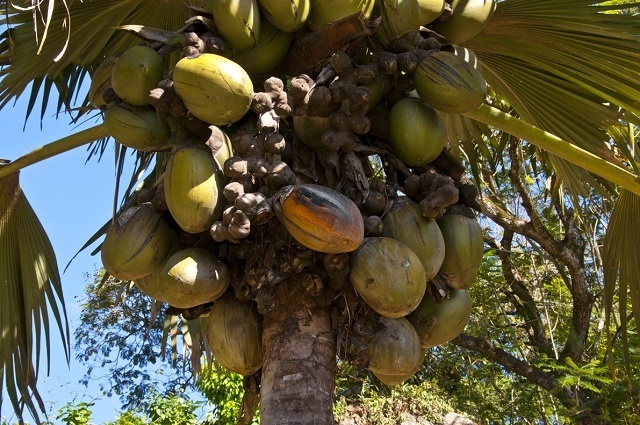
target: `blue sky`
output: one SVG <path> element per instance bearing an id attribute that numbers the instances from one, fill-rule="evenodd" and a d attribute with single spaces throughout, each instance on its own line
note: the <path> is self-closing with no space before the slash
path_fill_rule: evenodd
<path id="1" fill-rule="evenodd" d="M 29 201 L 39 217 L 53 245 L 61 273 L 66 265 L 85 242 L 110 218 L 115 182 L 114 153 L 111 145 L 100 162 L 94 159 L 85 164 L 88 153 L 85 146 L 26 168 L 21 172 L 20 179 L 21 186 Z M 23 132 L 27 98 L 26 94 L 15 104 L 10 104 L 0 111 L 0 121 L 2 128 L 0 139 L 0 158 L 12 160 L 36 148 L 86 127 L 97 124 L 94 119 L 79 128 L 69 124 L 68 116 L 53 117 L 54 108 L 47 112 L 41 128 L 37 112 L 30 118 Z M 51 372 L 48 378 L 42 372 L 39 387 L 44 400 L 54 419 L 58 409 L 70 400 L 95 401 L 92 423 L 100 424 L 114 418 L 119 406 L 119 399 L 103 397 L 95 383 L 87 389 L 78 382 L 84 373 L 84 367 L 74 360 L 76 353 L 72 350 L 72 362 L 68 367 L 60 344 L 52 349 Z M 85 273 L 91 273 L 101 265 L 99 256 L 91 257 L 88 251 L 80 254 L 62 276 L 62 281 L 71 331 L 76 327 L 80 310 L 80 302 L 86 282 Z M 2 416 L 7 419 L 11 419 L 12 410 L 9 401 L 3 403 Z"/>

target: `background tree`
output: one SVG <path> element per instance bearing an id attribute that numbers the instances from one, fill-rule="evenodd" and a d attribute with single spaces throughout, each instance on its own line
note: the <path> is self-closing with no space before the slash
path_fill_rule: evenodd
<path id="1" fill-rule="evenodd" d="M 458 115 L 446 115 L 448 142 L 454 154 L 465 156 L 478 184 L 489 180 L 481 177 L 479 152 L 489 159 L 508 145 L 512 164 L 521 162 L 516 144 L 494 136 L 492 128 L 501 130 L 538 147 L 525 151 L 549 177 L 549 200 L 577 208 L 594 187 L 617 206 L 610 219 L 603 252 L 604 308 L 610 321 L 617 280 L 622 333 L 628 332 L 626 308 L 629 302 L 636 320 L 640 315 L 637 277 L 640 273 L 637 243 L 627 230 L 636 226 L 639 190 L 633 135 L 625 129 L 637 120 L 638 81 L 634 58 L 639 55 L 637 18 L 624 14 L 603 14 L 634 5 L 550 0 L 533 4 L 524 0 L 499 1 L 497 10 L 484 32 L 464 43 L 479 55 L 484 75 L 492 90 L 486 104 Z M 241 249 L 230 251 L 235 258 L 234 290 L 237 296 L 255 301 L 264 317 L 265 366 L 260 380 L 262 420 L 283 423 L 306 412 L 317 421 L 331 422 L 335 354 L 342 341 L 335 343 L 330 312 L 320 294 L 332 300 L 331 291 L 321 291 L 333 278 L 315 272 L 282 281 L 272 273 L 273 260 L 291 255 L 290 266 L 312 267 L 303 251 L 275 253 L 280 243 L 292 240 L 272 221 L 264 247 L 249 243 L 261 262 Z M 178 30 L 188 15 L 188 7 L 171 3 L 159 8 L 155 1 L 115 1 L 75 2 L 69 9 L 51 1 L 45 14 L 35 6 L 25 13 L 2 1 L 9 28 L 2 37 L 2 59 L 8 65 L 0 85 L 0 106 L 22 93 L 30 82 L 35 81 L 33 92 L 50 94 L 55 80 L 61 105 L 69 106 L 83 76 L 93 71 L 98 62 L 135 43 L 134 39 L 115 28 L 122 24 L 141 24 L 145 27 L 128 26 L 129 30 L 176 47 L 181 35 L 151 29 Z M 584 244 L 576 234 L 575 220 L 570 211 L 558 208 L 563 231 L 562 238 L 549 231 L 516 181 L 512 181 L 528 216 L 524 220 L 505 211 L 504 202 L 468 197 L 464 201 L 507 229 L 495 249 L 514 246 L 509 234 L 524 236 L 558 260 L 557 271 L 567 283 L 573 304 L 566 336 L 558 346 L 551 340 L 551 352 L 581 373 L 587 373 L 583 359 L 589 336 L 589 320 L 594 301 L 584 263 Z M 35 391 L 35 377 L 31 365 L 33 344 L 31 311 L 46 311 L 45 300 L 56 305 L 54 298 L 39 295 L 58 280 L 55 268 L 46 264 L 33 274 L 30 260 L 49 248 L 41 236 L 23 255 L 30 261 L 7 258 L 3 312 L 21 309 L 19 313 L 3 315 L 3 328 L 11 329 L 12 344 L 3 344 L 3 374 L 8 382 L 18 382 L 7 389 L 15 410 L 22 412 L 18 392 Z M 381 30 L 375 34 L 371 26 L 356 16 L 296 39 L 286 71 L 289 76 L 307 72 L 319 83 L 323 77 L 315 65 L 346 45 L 355 46 L 355 38 L 384 40 L 389 28 L 386 12 L 382 12 Z M 22 224 L 14 217 L 34 214 L 23 206 L 19 216 L 11 207 L 13 198 L 21 195 L 15 172 L 28 163 L 109 135 L 103 124 L 56 142 L 37 153 L 0 168 L 0 178 L 14 178 L 3 195 L 2 220 L 12 232 L 3 232 L 5 253 L 20 251 L 15 231 Z M 354 155 L 342 155 L 363 166 L 369 153 L 382 155 L 388 194 L 395 193 L 405 178 L 417 177 L 422 170 L 407 170 L 389 151 L 383 134 L 373 130 L 365 140 L 358 137 Z M 552 374 L 533 367 L 511 352 L 474 336 L 461 336 L 456 343 L 492 358 L 508 370 L 516 371 L 551 392 L 560 382 Z M 321 154 L 317 162 L 297 154 L 300 168 L 290 161 L 299 177 L 334 187 L 342 169 L 335 156 Z M 559 396 L 564 407 L 583 411 L 594 399 L 574 381 L 572 393 Z M 533 339 L 552 340 L 537 321 L 536 312 L 526 298 L 510 300 L 525 314 L 531 314 Z M 309 359 L 314 364 L 313 373 L 302 367 L 299 388 L 284 382 L 293 374 L 294 365 L 304 366 Z M 42 36 L 38 45 L 22 41 L 31 38 L 31 22 Z M 139 153 L 139 172 L 151 164 L 151 155 Z M 353 173 L 356 190 L 369 179 L 344 165 Z M 30 291 L 37 296 L 24 297 L 26 304 L 7 301 Z M 32 414 L 36 414 L 36 405 L 28 398 L 23 400 Z M 586 423 L 600 420 L 595 413 L 580 419 Z M 411 87 L 394 84 L 402 96 Z M 515 279 L 506 279 L 514 292 L 519 289 Z M 54 315 L 64 335 L 63 317 Z M 182 242 L 194 245 L 199 241 L 183 237 Z M 232 46 L 240 40 L 232 37 L 225 40 Z M 238 169 L 224 167 L 229 177 Z M 283 345 L 285 335 L 296 343 Z M 300 88 L 310 82 L 301 76 Z M 393 93 L 387 93 L 389 102 L 394 103 Z M 504 256 L 501 266 L 513 260 Z M 297 115 L 295 103 L 287 103 Z M 451 175 L 455 167 L 443 167 Z M 439 44 L 447 41 L 429 36 Z M 95 151 L 103 151 L 104 140 Z M 49 254 L 44 263 L 54 262 Z M 243 267 L 252 271 L 242 276 Z M 572 196 L 565 200 L 564 189 Z M 376 115 L 375 123 L 385 122 Z M 161 172 L 162 161 L 155 162 Z M 615 184 L 623 189 L 619 196 Z"/>

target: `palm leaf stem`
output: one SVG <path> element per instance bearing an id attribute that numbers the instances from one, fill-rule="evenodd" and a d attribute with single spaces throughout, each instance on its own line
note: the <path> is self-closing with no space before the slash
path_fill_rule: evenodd
<path id="1" fill-rule="evenodd" d="M 604 178 L 640 196 L 640 182 L 637 176 L 626 170 L 600 158 L 593 154 L 584 150 L 577 146 L 539 128 L 488 105 L 484 104 L 475 110 L 464 114 L 476 120 L 499 129 L 528 142 L 546 151 L 577 165 L 594 174 Z"/>
<path id="2" fill-rule="evenodd" d="M 40 147 L 20 157 L 7 165 L 0 167 L 0 178 L 4 177 L 24 168 L 59 154 L 81 146 L 96 140 L 108 137 L 109 135 L 104 124 L 102 123 L 93 127 L 70 135 L 63 138 Z"/>

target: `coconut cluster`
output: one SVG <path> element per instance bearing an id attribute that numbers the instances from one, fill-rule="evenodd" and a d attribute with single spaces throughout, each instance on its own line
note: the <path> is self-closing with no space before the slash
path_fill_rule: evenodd
<path id="1" fill-rule="evenodd" d="M 104 63 L 95 72 L 90 92 L 91 105 L 103 110 L 108 131 L 117 142 L 142 152 L 157 152 L 155 170 L 137 194 L 137 204 L 121 210 L 107 232 L 101 258 L 108 273 L 122 280 L 131 280 L 154 299 L 171 305 L 171 312 L 193 319 L 204 313 L 214 354 L 223 366 L 242 374 L 254 374 L 261 366 L 260 318 L 276 306 L 275 288 L 283 281 L 296 280 L 310 297 L 319 297 L 333 309 L 340 356 L 360 367 L 368 367 L 382 381 L 393 386 L 411 377 L 421 364 L 423 349 L 447 342 L 461 333 L 469 318 L 472 304 L 467 291 L 477 276 L 483 253 L 482 229 L 468 206 L 473 206 L 476 192 L 460 178 L 459 163 L 455 172 L 441 166 L 448 141 L 440 113 L 461 113 L 481 105 L 487 89 L 477 63 L 470 63 L 450 46 L 451 41 L 475 35 L 489 18 L 495 6 L 494 2 L 410 0 L 347 2 L 340 8 L 309 7 L 305 13 L 291 15 L 274 1 L 260 2 L 264 14 L 245 15 L 252 0 L 242 0 L 232 16 L 222 0 L 207 2 L 209 13 L 195 17 L 181 30 L 179 62 L 168 65 L 156 49 L 139 45 Z M 374 36 L 336 47 L 312 67 L 288 79 L 288 51 L 304 52 L 295 42 L 310 34 L 332 34 L 334 22 L 349 18 L 349 10 L 378 24 Z"/>

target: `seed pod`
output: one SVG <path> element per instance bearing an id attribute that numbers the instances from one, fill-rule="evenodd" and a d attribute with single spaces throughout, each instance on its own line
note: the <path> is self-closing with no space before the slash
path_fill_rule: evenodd
<path id="1" fill-rule="evenodd" d="M 250 174 L 254 177 L 259 179 L 264 178 L 268 175 L 271 164 L 266 159 L 262 158 L 249 158 L 247 161 L 247 168 Z"/>
<path id="2" fill-rule="evenodd" d="M 375 215 L 371 215 L 364 219 L 365 231 L 365 237 L 376 237 L 383 236 L 383 231 L 384 227 L 383 222 L 381 218 Z"/>
<path id="3" fill-rule="evenodd" d="M 432 28 L 439 34 L 447 38 L 453 44 L 459 44 L 469 40 L 482 31 L 492 17 L 497 5 L 495 0 L 453 0 L 450 2 L 452 9 L 452 16 L 446 21 L 436 21 L 432 24 Z"/>
<path id="4" fill-rule="evenodd" d="M 421 261 L 425 271 L 427 281 L 431 280 L 438 273 L 444 260 L 445 254 L 445 241 L 438 225 L 433 221 L 429 221 L 423 217 L 417 204 L 405 198 L 399 198 L 384 219 L 384 235 L 402 242 L 410 248 L 418 257 Z"/>
<path id="5" fill-rule="evenodd" d="M 331 66 L 338 75 L 343 74 L 352 69 L 353 69 L 353 62 L 347 53 L 343 52 L 336 52 L 331 56 L 330 61 Z"/>
<path id="6" fill-rule="evenodd" d="M 332 130 L 332 128 L 329 117 L 313 117 L 305 115 L 293 116 L 293 124 L 296 135 L 305 145 L 313 149 L 322 149 L 323 146 L 321 140 L 322 135 L 326 132 Z"/>
<path id="7" fill-rule="evenodd" d="M 311 7 L 311 0 L 291 0 L 287 1 L 271 0 L 258 0 L 262 10 L 264 17 L 276 27 L 285 32 L 291 33 L 295 32 L 304 26 L 308 18 Z M 265 33 L 263 24 L 263 35 Z"/>
<path id="8" fill-rule="evenodd" d="M 273 133 L 269 134 L 266 139 L 264 145 L 264 150 L 268 153 L 279 155 L 283 153 L 286 147 L 286 142 L 284 137 L 281 133 Z"/>
<path id="9" fill-rule="evenodd" d="M 291 33 L 280 30 L 264 19 L 261 24 L 261 34 L 258 42 L 254 47 L 249 50 L 241 51 L 236 50 L 233 54 L 233 60 L 243 67 L 249 74 L 259 74 L 266 73 L 274 69 L 284 58 L 289 50 L 293 37 Z"/>
<path id="10" fill-rule="evenodd" d="M 261 33 L 261 23 L 258 2 L 255 0 L 207 0 L 205 4 L 207 9 L 212 12 L 216 27 L 226 44 L 233 49 L 240 50 L 248 50 L 254 47 L 258 43 Z"/>
<path id="11" fill-rule="evenodd" d="M 281 161 L 276 161 L 269 169 L 267 175 L 267 183 L 269 187 L 276 189 L 295 183 L 295 174 L 285 162 Z"/>
<path id="12" fill-rule="evenodd" d="M 426 278 L 425 271 L 419 258 L 407 245 L 394 239 L 386 237 L 373 237 L 365 240 L 362 245 L 352 256 L 350 279 L 358 293 L 367 304 L 380 315 L 393 318 L 402 317 L 412 312 L 419 304 L 426 291 Z"/>
<path id="13" fill-rule="evenodd" d="M 376 190 L 372 190 L 371 187 L 362 209 L 366 214 L 373 215 L 380 215 L 386 210 L 388 203 L 388 198 L 385 193 L 382 193 Z"/>
<path id="14" fill-rule="evenodd" d="M 228 229 L 229 233 L 233 238 L 237 239 L 241 239 L 248 236 L 250 232 L 250 220 L 244 212 L 240 210 L 235 210 L 234 214 Z"/>
<path id="15" fill-rule="evenodd" d="M 369 343 L 369 369 L 383 382 L 388 385 L 393 386 L 400 384 L 415 374 L 422 365 L 423 353 L 417 333 L 407 319 L 399 318 L 393 319 L 383 317 L 379 319 L 384 328 L 377 332 Z"/>
<path id="16" fill-rule="evenodd" d="M 389 139 L 395 153 L 404 163 L 411 167 L 421 167 L 433 161 L 442 151 L 446 143 L 446 133 L 444 125 L 440 117 L 436 111 L 419 99 L 413 98 L 404 98 L 395 104 L 391 110 L 388 123 L 389 129 Z"/>
<path id="17" fill-rule="evenodd" d="M 107 231 L 101 250 L 102 264 L 109 274 L 121 280 L 131 280 L 140 278 L 150 274 L 161 267 L 170 252 L 174 236 L 173 232 L 157 211 L 148 204 L 141 204 L 129 208 L 124 211 L 116 218 Z"/>
<path id="18" fill-rule="evenodd" d="M 131 105 L 140 106 L 144 106 L 148 105 L 148 97 L 151 90 L 157 86 L 158 82 L 163 79 L 164 71 L 164 64 L 159 54 L 154 50 L 149 47 L 143 46 L 136 46 L 127 50 L 120 56 L 116 58 L 111 75 L 111 83 L 114 91 L 120 98 Z"/>
<path id="19" fill-rule="evenodd" d="M 398 65 L 398 69 L 403 72 L 408 73 L 413 73 L 417 69 L 418 63 L 417 57 L 412 53 L 408 52 L 404 52 L 398 54 L 396 58 Z"/>
<path id="20" fill-rule="evenodd" d="M 296 241 L 313 250 L 326 253 L 335 253 L 350 252 L 356 249 L 361 244 L 364 237 L 364 225 L 362 217 L 355 203 L 345 196 L 335 191 L 322 186 L 314 185 L 299 185 L 282 188 L 273 198 L 273 206 L 276 216 L 282 223 Z"/>
<path id="21" fill-rule="evenodd" d="M 176 65 L 173 71 L 173 78 L 175 91 L 193 115 L 209 124 L 222 125 L 230 124 L 242 118 L 249 109 L 253 95 L 253 85 L 249 76 L 240 65 L 224 57 L 213 54 L 203 54 L 195 58 L 183 58 Z"/>
<path id="22" fill-rule="evenodd" d="M 362 13 L 365 19 L 370 19 L 375 4 L 375 0 L 338 0 L 334 1 L 318 0 L 311 0 L 311 10 L 309 18 L 309 24 L 312 30 L 314 30 L 348 16 L 357 13 Z"/>
<path id="23" fill-rule="evenodd" d="M 248 174 L 248 166 L 246 161 L 239 157 L 234 156 L 225 161 L 224 166 L 224 173 L 226 177 L 233 178 L 242 178 Z"/>
<path id="24" fill-rule="evenodd" d="M 215 302 L 206 320 L 207 340 L 215 358 L 222 366 L 236 373 L 244 375 L 250 375 L 256 372 L 262 365 L 263 360 L 262 337 L 262 330 L 258 314 L 250 304 L 225 296 Z"/>
<path id="25" fill-rule="evenodd" d="M 437 220 L 445 242 L 445 257 L 439 272 L 448 278 L 450 285 L 456 289 L 468 289 L 475 280 L 482 262 L 484 251 L 484 242 L 482 229 L 475 218 L 471 218 L 465 215 L 455 214 L 456 210 L 451 208 L 447 214 Z M 472 217 L 474 213 L 469 212 Z"/>
<path id="26" fill-rule="evenodd" d="M 351 128 L 353 133 L 362 135 L 368 133 L 371 127 L 371 123 L 368 117 L 364 115 L 351 116 Z"/>
<path id="27" fill-rule="evenodd" d="M 422 348 L 429 348 L 443 344 L 453 339 L 462 333 L 468 322 L 472 311 L 472 303 L 471 298 L 467 290 L 459 290 L 453 289 L 449 297 L 438 301 L 434 300 L 431 296 L 425 296 L 416 310 L 407 317 L 416 330 L 420 339 Z"/>
<path id="28" fill-rule="evenodd" d="M 109 102 L 105 101 L 102 95 L 107 88 L 111 88 L 111 79 L 112 69 L 115 63 L 114 59 L 110 57 L 104 60 L 95 71 L 92 76 L 91 83 L 88 94 L 88 98 L 91 105 L 95 108 L 101 108 L 107 106 Z"/>
<path id="29" fill-rule="evenodd" d="M 381 52 L 379 60 L 377 64 L 378 68 L 383 75 L 392 75 L 396 73 L 398 69 L 398 64 L 396 60 L 396 55 L 392 53 L 388 52 Z"/>
<path id="30" fill-rule="evenodd" d="M 422 61 L 413 75 L 414 82 L 416 90 L 421 99 L 437 110 L 449 113 L 464 113 L 475 109 L 483 103 L 486 95 L 487 87 L 483 77 L 472 65 L 461 58 L 449 52 L 441 51 L 432 54 Z"/>
<path id="31" fill-rule="evenodd" d="M 420 9 L 420 24 L 425 26 L 440 17 L 445 8 L 445 0 L 418 0 L 419 5 Z"/>
<path id="32" fill-rule="evenodd" d="M 259 192 L 254 193 L 257 200 L 257 204 L 255 214 L 252 221 L 252 225 L 260 225 L 265 223 L 271 219 L 274 215 L 269 198 L 268 198 L 263 194 Z"/>
<path id="33" fill-rule="evenodd" d="M 123 102 L 112 106 L 104 113 L 104 124 L 110 136 L 123 145 L 141 151 L 158 151 L 170 148 L 169 142 L 171 133 L 169 126 L 166 122 L 159 123 L 155 110 L 149 107 L 134 106 Z"/>
<path id="34" fill-rule="evenodd" d="M 162 289 L 162 293 L 167 303 L 174 307 L 181 308 L 189 308 L 216 300 L 225 292 L 231 282 L 228 267 L 211 252 L 200 248 L 191 247 L 177 252 L 168 258 L 163 268 L 163 274 L 167 276 L 163 278 L 164 285 Z"/>
<path id="35" fill-rule="evenodd" d="M 207 231 L 214 222 L 220 218 L 225 199 L 222 194 L 225 182 L 221 169 L 209 150 L 193 146 L 187 146 L 176 150 L 168 161 L 165 172 L 165 196 L 170 213 L 184 231 L 190 233 L 198 233 Z"/>
<path id="36" fill-rule="evenodd" d="M 420 10 L 418 0 L 380 0 L 376 2 L 376 12 L 381 18 L 380 25 L 376 31 L 375 36 L 379 40 L 386 46 L 393 40 L 403 36 L 409 32 L 419 30 L 420 26 Z"/>

